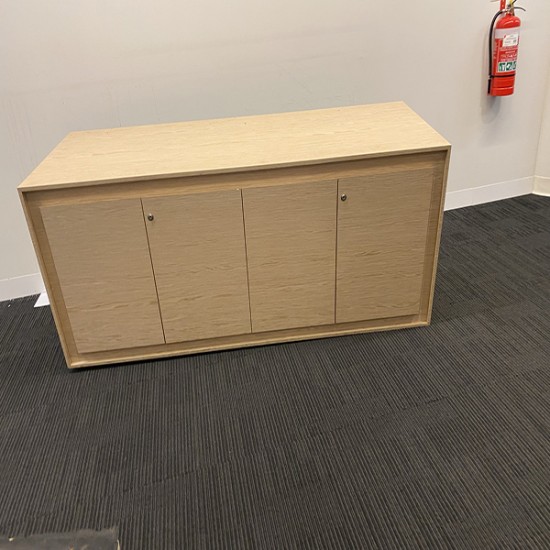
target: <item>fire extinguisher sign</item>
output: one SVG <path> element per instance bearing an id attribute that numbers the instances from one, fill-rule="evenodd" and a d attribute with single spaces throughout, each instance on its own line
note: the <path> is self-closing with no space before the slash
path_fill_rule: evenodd
<path id="1" fill-rule="evenodd" d="M 497 72 L 505 72 L 512 71 L 516 70 L 517 61 L 508 61 L 506 62 L 499 62 Z"/>

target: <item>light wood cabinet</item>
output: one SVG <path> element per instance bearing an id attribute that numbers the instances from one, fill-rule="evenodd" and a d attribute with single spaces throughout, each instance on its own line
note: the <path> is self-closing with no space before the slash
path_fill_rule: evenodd
<path id="1" fill-rule="evenodd" d="M 282 114 L 75 133 L 68 136 L 18 188 L 52 306 L 52 310 L 69 367 L 80 367 L 271 343 L 425 325 L 430 321 L 450 145 L 402 102 Z"/>

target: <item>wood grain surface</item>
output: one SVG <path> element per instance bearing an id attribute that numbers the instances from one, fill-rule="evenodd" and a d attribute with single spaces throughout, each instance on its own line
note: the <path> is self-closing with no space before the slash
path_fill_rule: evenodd
<path id="1" fill-rule="evenodd" d="M 338 184 L 339 195 L 346 195 L 347 201 L 339 201 L 338 216 L 337 274 L 336 322 L 347 322 L 413 314 L 419 313 L 424 266 L 428 222 L 434 178 L 433 168 L 420 168 L 412 167 L 408 170 L 341 179 Z"/>
<path id="2" fill-rule="evenodd" d="M 323 182 L 282 185 L 269 187 L 242 189 L 246 232 L 252 326 L 253 332 L 328 324 L 334 324 L 335 252 L 336 220 L 336 180 Z"/>
<path id="3" fill-rule="evenodd" d="M 109 182 L 248 171 L 255 169 L 326 163 L 338 160 L 348 160 L 433 150 L 446 150 L 450 144 L 403 102 L 387 103 L 274 114 L 78 132 L 71 133 L 54 149 L 20 186 L 26 190 L 76 186 L 91 183 L 98 185 Z"/>
<path id="4" fill-rule="evenodd" d="M 241 194 L 240 189 L 144 199 L 143 204 L 166 339 L 167 343 L 247 333 L 251 332 L 248 291 L 244 229 Z M 149 213 L 155 217 L 153 221 L 146 220 Z"/>

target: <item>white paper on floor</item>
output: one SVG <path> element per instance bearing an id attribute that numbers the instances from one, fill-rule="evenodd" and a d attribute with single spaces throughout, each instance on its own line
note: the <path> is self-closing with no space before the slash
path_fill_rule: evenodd
<path id="1" fill-rule="evenodd" d="M 36 302 L 34 306 L 35 308 L 39 307 L 48 306 L 50 303 L 49 298 L 46 292 L 43 292 L 39 297 Z"/>

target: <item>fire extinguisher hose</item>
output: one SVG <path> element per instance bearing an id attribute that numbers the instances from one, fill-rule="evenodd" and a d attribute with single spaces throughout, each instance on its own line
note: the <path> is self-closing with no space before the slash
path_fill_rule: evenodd
<path id="1" fill-rule="evenodd" d="M 499 16 L 507 12 L 505 10 L 499 10 L 495 15 L 492 20 L 490 27 L 489 38 L 489 61 L 488 70 L 489 74 L 488 87 L 488 92 L 490 91 L 491 85 L 491 81 L 495 76 L 492 71 L 493 65 L 493 44 L 494 26 Z"/>

